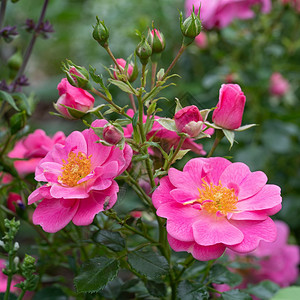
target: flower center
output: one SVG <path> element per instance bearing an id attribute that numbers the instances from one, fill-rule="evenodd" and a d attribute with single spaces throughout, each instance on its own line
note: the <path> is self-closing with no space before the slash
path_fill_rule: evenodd
<path id="1" fill-rule="evenodd" d="M 78 181 L 85 177 L 90 173 L 91 169 L 91 159 L 90 161 L 91 154 L 88 158 L 84 153 L 80 152 L 76 153 L 72 152 L 70 152 L 67 161 L 63 160 L 62 159 L 63 164 L 62 169 L 62 175 L 58 177 L 58 180 L 65 185 L 72 187 L 78 185 Z"/>
<path id="2" fill-rule="evenodd" d="M 199 194 L 199 198 L 195 201 L 200 204 L 200 208 L 205 210 L 211 214 L 224 215 L 230 217 L 236 209 L 236 205 L 238 201 L 238 197 L 235 194 L 234 189 L 230 189 L 222 186 L 221 181 L 217 186 L 212 183 L 208 184 L 207 182 L 204 182 L 202 188 L 203 189 L 198 188 Z"/>

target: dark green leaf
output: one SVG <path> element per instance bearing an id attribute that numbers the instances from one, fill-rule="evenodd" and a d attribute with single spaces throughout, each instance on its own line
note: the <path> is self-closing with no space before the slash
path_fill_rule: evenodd
<path id="1" fill-rule="evenodd" d="M 125 241 L 122 236 L 118 232 L 114 232 L 106 230 L 101 230 L 99 231 L 93 235 L 93 239 L 94 241 L 103 245 L 114 251 L 121 251 L 124 249 L 125 245 Z"/>
<path id="2" fill-rule="evenodd" d="M 230 272 L 226 267 L 220 264 L 216 264 L 214 265 L 213 265 L 210 271 L 209 277 L 210 279 L 213 283 L 222 284 L 227 284 L 231 286 L 235 286 L 241 283 L 242 279 L 242 278 L 239 274 Z"/>
<path id="3" fill-rule="evenodd" d="M 237 289 L 233 290 L 225 292 L 222 293 L 221 299 L 228 300 L 252 300 L 252 297 L 248 294 L 243 291 L 241 291 Z"/>
<path id="4" fill-rule="evenodd" d="M 205 300 L 209 299 L 209 292 L 208 292 L 206 287 L 200 284 L 196 284 L 185 280 L 181 282 L 178 287 L 178 293 L 179 299 L 190 300 Z"/>
<path id="5" fill-rule="evenodd" d="M 251 286 L 247 288 L 247 292 L 254 295 L 260 299 L 263 300 L 267 299 L 271 299 L 272 297 L 280 288 L 278 285 L 271 281 L 268 280 L 260 282 L 258 285 Z"/>
<path id="6" fill-rule="evenodd" d="M 26 122 L 26 115 L 25 111 L 21 111 L 23 112 L 16 113 L 11 117 L 9 122 L 10 126 L 10 130 L 12 135 L 15 134 L 25 126 Z"/>
<path id="7" fill-rule="evenodd" d="M 97 292 L 105 287 L 108 282 L 115 278 L 119 269 L 119 263 L 117 260 L 105 257 L 96 257 L 85 262 L 82 266 L 78 276 L 74 280 L 74 282 L 77 292 L 91 292 L 89 293 Z"/>
<path id="8" fill-rule="evenodd" d="M 33 300 L 41 300 L 39 299 L 48 300 L 67 300 L 68 298 L 68 297 L 60 288 L 56 287 L 47 287 L 45 288 L 40 290 L 34 295 Z"/>
<path id="9" fill-rule="evenodd" d="M 149 292 L 152 296 L 159 297 L 165 297 L 166 295 L 166 287 L 164 283 L 163 282 L 159 282 L 150 280 L 148 280 L 145 284 L 146 287 Z"/>
<path id="10" fill-rule="evenodd" d="M 19 107 L 20 105 L 21 109 L 26 110 L 27 115 L 29 115 L 30 117 L 31 113 L 32 113 L 30 104 L 25 94 L 21 93 L 15 93 L 11 96 L 13 96 L 13 98 L 19 101 Z"/>
<path id="11" fill-rule="evenodd" d="M 139 251 L 132 252 L 128 254 L 128 261 L 132 268 L 143 275 L 152 279 L 156 279 L 159 278 L 167 273 L 169 269 L 169 266 L 167 261 L 166 258 L 153 251 L 137 250 Z"/>
<path id="12" fill-rule="evenodd" d="M 118 299 L 118 297 L 121 292 L 121 288 L 123 284 L 123 281 L 119 278 L 117 277 L 106 285 L 105 288 L 99 293 L 106 299 Z"/>
<path id="13" fill-rule="evenodd" d="M 16 111 L 20 111 L 21 110 L 17 107 L 13 98 L 10 94 L 4 91 L 0 90 L 0 100 L 3 100 L 9 103 Z"/>

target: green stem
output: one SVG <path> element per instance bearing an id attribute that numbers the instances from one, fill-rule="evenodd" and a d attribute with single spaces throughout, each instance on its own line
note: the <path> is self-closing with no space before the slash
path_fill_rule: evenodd
<path id="1" fill-rule="evenodd" d="M 26 290 L 22 290 L 21 294 L 18 296 L 17 300 L 22 300 L 25 294 Z"/>
<path id="2" fill-rule="evenodd" d="M 1 2 L 0 15 L 0 30 L 1 30 L 4 23 L 5 15 L 6 6 L 7 2 L 6 0 L 2 0 Z"/>
<path id="3" fill-rule="evenodd" d="M 182 45 L 178 52 L 176 56 L 166 71 L 161 81 L 162 81 L 166 78 L 168 74 L 172 69 L 179 59 L 183 53 L 186 48 L 186 46 L 182 44 Z"/>
<path id="4" fill-rule="evenodd" d="M 13 240 L 10 240 L 9 243 L 10 244 L 9 249 L 10 249 L 9 254 L 9 258 L 8 269 L 9 271 L 7 277 L 7 282 L 6 291 L 3 300 L 8 300 L 9 298 L 10 290 L 13 274 L 13 256 L 10 252 L 13 248 Z M 13 251 L 14 253 L 16 252 L 14 251 Z"/>
<path id="5" fill-rule="evenodd" d="M 213 145 L 208 155 L 207 154 L 207 158 L 211 157 L 218 145 L 221 140 L 224 136 L 224 134 L 222 130 L 218 130 L 217 128 L 216 133 L 216 137 Z"/>
<path id="6" fill-rule="evenodd" d="M 174 160 L 175 159 L 183 144 L 186 138 L 187 137 L 181 136 L 180 140 L 176 149 L 171 158 L 167 164 L 168 165 L 164 168 L 167 172 L 168 170 L 172 164 L 173 164 Z"/>
<path id="7" fill-rule="evenodd" d="M 107 52 L 113 61 L 115 65 L 118 69 L 121 74 L 125 73 L 124 72 L 124 71 L 117 62 L 116 59 L 110 49 L 109 45 L 108 44 L 104 46 L 104 48 Z"/>
<path id="8" fill-rule="evenodd" d="M 184 263 L 184 267 L 183 268 L 177 276 L 176 279 L 176 281 L 180 281 L 179 280 L 183 274 L 186 270 L 188 268 L 195 262 L 195 258 L 191 255 L 189 255 L 186 259 Z"/>
<path id="9" fill-rule="evenodd" d="M 146 65 L 143 64 L 142 67 L 142 74 L 141 79 L 142 87 L 144 88 L 146 84 L 145 72 L 146 70 Z"/>
<path id="10" fill-rule="evenodd" d="M 157 62 L 152 62 L 152 67 L 151 82 L 151 89 L 153 89 L 155 85 L 155 81 L 157 66 Z"/>
<path id="11" fill-rule="evenodd" d="M 134 97 L 133 94 L 129 93 L 128 94 L 131 104 L 132 107 L 134 111 L 134 114 L 137 110 L 135 103 Z"/>

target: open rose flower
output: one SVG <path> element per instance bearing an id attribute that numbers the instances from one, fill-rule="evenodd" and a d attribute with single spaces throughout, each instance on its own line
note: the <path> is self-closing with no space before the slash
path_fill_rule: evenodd
<path id="1" fill-rule="evenodd" d="M 200 18 L 203 23 L 204 27 L 210 29 L 214 27 L 223 28 L 227 26 L 235 19 L 249 19 L 254 17 L 255 15 L 252 7 L 257 4 L 261 4 L 261 11 L 264 13 L 268 13 L 271 9 L 271 0 L 186 0 L 185 4 L 186 12 L 187 16 L 190 16 L 194 5 L 196 14 L 200 5 L 201 5 Z"/>
<path id="2" fill-rule="evenodd" d="M 34 173 L 36 167 L 40 161 L 53 147 L 56 143 L 62 144 L 64 143 L 65 137 L 64 133 L 60 131 L 55 134 L 52 138 L 46 135 L 45 131 L 38 129 L 31 134 L 16 143 L 12 151 L 8 152 L 8 157 L 12 158 L 25 159 L 23 160 L 17 160 L 14 162 L 14 166 L 21 177 L 30 173 Z"/>
<path id="3" fill-rule="evenodd" d="M 126 143 L 123 151 L 116 147 L 105 146 L 97 142 L 99 138 L 92 129 L 87 129 L 82 132 L 76 131 L 72 132 L 65 140 L 65 145 L 58 144 L 42 159 L 37 167 L 35 175 L 35 180 L 47 183 L 36 190 L 29 196 L 28 203 L 31 204 L 37 201 L 42 200 L 38 205 L 33 214 L 33 223 L 41 225 L 46 232 L 57 232 L 68 224 L 71 220 L 76 225 L 88 225 L 92 223 L 95 215 L 101 211 L 111 208 L 115 204 L 119 188 L 114 178 L 121 174 L 128 166 L 132 157 L 132 150 Z M 102 127 L 108 122 L 104 120 L 97 120 L 92 123 L 91 127 Z"/>
<path id="4" fill-rule="evenodd" d="M 254 251 L 261 240 L 272 242 L 276 239 L 276 226 L 269 216 L 278 212 L 281 208 L 280 188 L 275 185 L 266 184 L 267 178 L 263 172 L 251 172 L 244 163 L 233 163 L 223 158 L 215 157 L 213 158 L 196 158 L 189 161 L 181 171 L 171 168 L 167 176 L 162 178 L 159 186 L 154 192 L 152 197 L 153 203 L 157 211 L 157 215 L 167 219 L 168 240 L 172 249 L 176 251 L 186 251 L 191 253 L 196 259 L 204 261 L 215 259 L 221 256 L 226 248 L 243 253 Z"/>
<path id="5" fill-rule="evenodd" d="M 95 99 L 90 93 L 81 88 L 75 87 L 70 84 L 66 78 L 63 78 L 57 87 L 60 96 L 56 104 L 54 104 L 55 109 L 60 113 L 66 118 L 71 119 L 75 119 L 84 115 L 87 111 L 93 108 Z M 76 116 L 74 111 L 69 109 L 74 109 L 80 112 L 80 116 L 78 112 L 76 112 Z"/>
<path id="6" fill-rule="evenodd" d="M 243 282 L 234 288 L 242 289 L 246 288 L 248 284 L 256 284 L 264 280 L 271 280 L 283 288 L 292 284 L 297 280 L 299 272 L 298 267 L 300 260 L 299 246 L 295 245 L 290 245 L 287 243 L 289 234 L 289 229 L 287 224 L 282 221 L 275 221 L 277 229 L 277 238 L 274 242 L 270 243 L 263 241 L 261 241 L 257 249 L 250 253 L 245 255 L 239 254 L 230 250 L 225 252 L 229 257 L 230 261 L 234 261 L 250 263 L 254 266 L 252 268 L 240 270 L 236 269 L 231 269 L 232 272 L 241 272 L 243 276 Z M 229 286 L 224 284 L 222 285 L 214 285 L 215 288 L 220 291 L 227 291 L 232 288 Z"/>

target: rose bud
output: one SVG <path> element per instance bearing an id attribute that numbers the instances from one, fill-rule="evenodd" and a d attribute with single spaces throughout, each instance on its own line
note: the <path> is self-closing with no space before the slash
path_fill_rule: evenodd
<path id="1" fill-rule="evenodd" d="M 232 130 L 239 128 L 241 126 L 243 113 L 245 104 L 246 98 L 239 85 L 237 84 L 222 84 L 219 94 L 219 101 L 213 113 L 212 119 L 215 125 L 219 126 L 225 129 Z"/>
<path id="2" fill-rule="evenodd" d="M 93 31 L 93 38 L 103 47 L 107 47 L 108 45 L 109 32 L 107 27 L 105 26 L 104 21 L 100 21 L 98 17 L 96 17 L 97 21 Z"/>
<path id="3" fill-rule="evenodd" d="M 146 65 L 148 62 L 148 60 L 152 53 L 152 49 L 151 47 L 145 38 L 146 37 L 142 37 L 142 40 L 138 45 L 135 51 L 136 54 L 139 58 L 142 65 Z"/>
<path id="4" fill-rule="evenodd" d="M 178 131 L 179 132 L 185 133 L 189 135 L 191 137 L 196 137 L 200 133 L 203 126 L 203 119 L 199 110 L 195 105 L 191 105 L 193 106 L 188 106 L 181 109 L 174 115 L 175 124 Z"/>
<path id="5" fill-rule="evenodd" d="M 180 25 L 182 33 L 184 37 L 183 45 L 187 46 L 193 42 L 196 36 L 200 34 L 202 27 L 200 19 L 200 10 L 199 8 L 197 16 L 193 10 L 191 14 L 186 20 L 183 21 L 183 17 L 181 12 L 180 15 Z"/>
<path id="6" fill-rule="evenodd" d="M 114 126 L 113 125 L 109 125 L 103 128 L 103 140 L 112 145 L 117 145 L 123 138 L 123 133 L 118 129 Z"/>
<path id="7" fill-rule="evenodd" d="M 117 63 L 123 72 L 126 68 L 126 64 L 127 64 L 126 60 L 119 58 L 120 59 L 116 59 Z M 133 71 L 134 68 L 132 64 L 128 64 L 127 67 L 127 71 L 126 75 L 128 80 L 131 78 Z M 113 74 L 115 79 L 118 80 L 120 75 L 120 73 L 116 65 L 115 67 L 116 71 Z"/>
<path id="8" fill-rule="evenodd" d="M 152 49 L 152 53 L 161 53 L 165 48 L 165 39 L 163 33 L 156 29 L 152 29 L 151 32 L 149 28 L 149 30 L 147 40 Z"/>
<path id="9" fill-rule="evenodd" d="M 55 109 L 60 113 L 67 119 L 77 119 L 81 117 L 89 110 L 93 108 L 95 99 L 91 94 L 84 90 L 80 88 L 75 87 L 70 84 L 66 78 L 63 78 L 59 84 L 57 88 L 60 96 L 56 104 L 54 104 Z"/>
<path id="10" fill-rule="evenodd" d="M 19 194 L 11 192 L 10 192 L 8 196 L 7 203 L 7 208 L 14 212 L 16 212 L 16 206 L 20 208 L 21 209 L 25 209 L 24 202 L 23 204 L 22 198 Z"/>
<path id="11" fill-rule="evenodd" d="M 281 74 L 277 72 L 278 73 L 273 73 L 270 79 L 270 85 L 269 90 L 272 96 L 283 96 L 289 91 L 290 87 L 289 83 Z"/>

